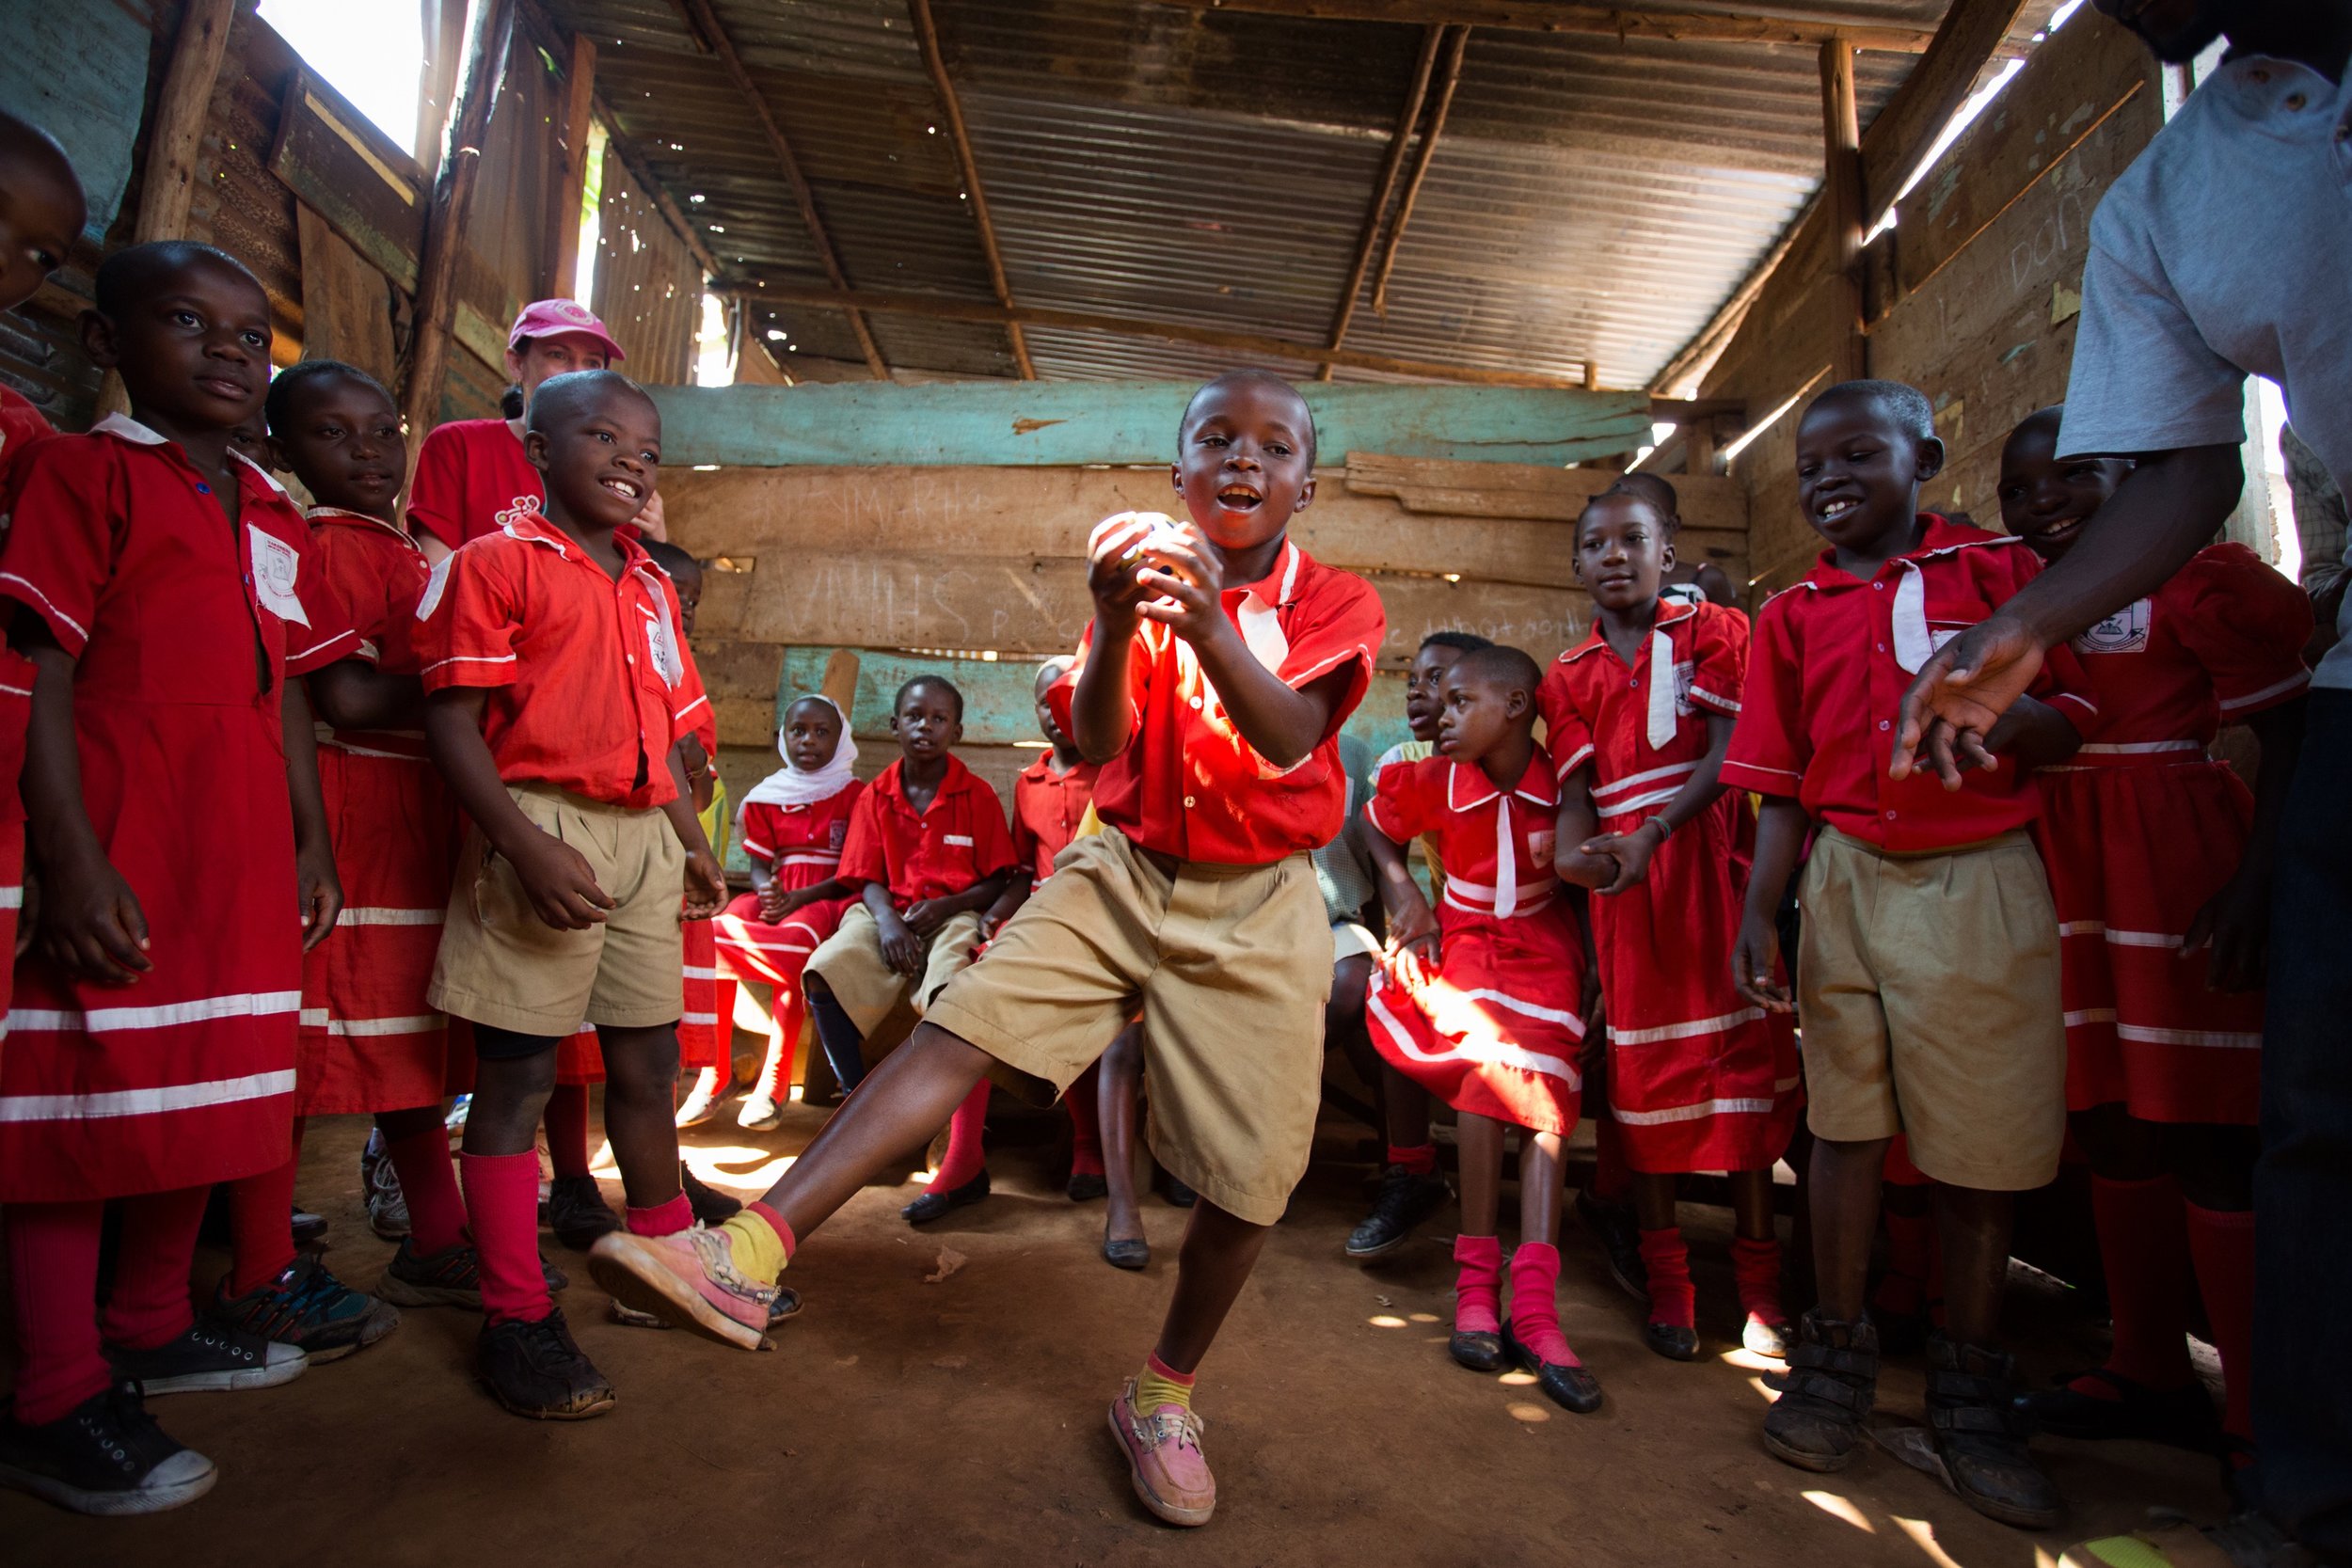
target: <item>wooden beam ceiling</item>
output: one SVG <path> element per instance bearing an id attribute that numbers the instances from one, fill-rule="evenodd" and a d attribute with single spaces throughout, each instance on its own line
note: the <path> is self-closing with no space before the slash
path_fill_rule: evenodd
<path id="1" fill-rule="evenodd" d="M 1362 221 L 1355 252 L 1329 330 L 1329 348 L 1342 348 L 1356 309 L 1358 297 L 1375 254 L 1387 212 L 1406 153 L 1418 123 L 1444 33 L 1442 26 L 1426 28 L 1414 73 Z M 1334 366 L 1326 359 L 1318 368 L 1316 380 L 1331 381 Z"/>
<path id="2" fill-rule="evenodd" d="M 1159 4 L 1199 11 L 1223 11 L 1310 19 L 1374 22 L 1418 25 L 1462 24 L 1504 30 L 1690 41 L 1732 41 L 1813 45 L 1836 37 L 1857 48 L 1910 54 L 1923 53 L 1934 35 L 1931 30 L 1883 24 L 1859 25 L 1832 14 L 1770 7 L 1749 13 L 1692 13 L 1615 8 L 1595 5 L 1518 3 L 1514 0 L 1156 0 Z"/>
<path id="3" fill-rule="evenodd" d="M 927 69 L 936 93 L 965 186 L 964 196 L 973 214 L 994 293 L 1000 304 L 1010 309 L 1014 304 L 958 95 L 946 70 L 929 0 L 908 0 L 908 6 Z M 1016 367 L 1023 380 L 1038 379 L 1021 325 L 1008 321 L 1006 332 Z"/>
<path id="4" fill-rule="evenodd" d="M 1422 185 L 1426 177 L 1461 77 L 1470 29 L 1463 25 L 1454 30 L 1427 127 L 1421 139 L 1412 168 L 1399 200 L 1397 213 L 1391 225 L 1383 256 L 1373 283 L 1372 307 L 1375 314 L 1385 317 L 1387 288 Z"/>

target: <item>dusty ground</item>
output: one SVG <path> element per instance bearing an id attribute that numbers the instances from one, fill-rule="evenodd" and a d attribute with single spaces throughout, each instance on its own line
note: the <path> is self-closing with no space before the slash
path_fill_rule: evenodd
<path id="1" fill-rule="evenodd" d="M 1098 1260 L 1101 1207 L 1068 1204 L 1041 1145 L 998 1152 L 995 1197 L 918 1236 L 895 1212 L 918 1188 L 869 1189 L 812 1244 L 791 1275 L 810 1304 L 765 1355 L 611 1323 L 580 1256 L 552 1252 L 577 1280 L 562 1300 L 580 1339 L 622 1391 L 613 1415 L 577 1426 L 530 1424 L 501 1414 L 469 1380 L 474 1321 L 456 1311 L 416 1311 L 381 1345 L 272 1391 L 158 1401 L 168 1430 L 220 1462 L 221 1483 L 192 1509 L 142 1521 L 81 1521 L 14 1494 L 0 1495 L 0 1540 L 19 1563 L 334 1564 L 758 1562 L 855 1564 L 1363 1564 L 1370 1568 L 1499 1564 L 1962 1564 L 1976 1568 L 2045 1568 L 2072 1538 L 2130 1527 L 2159 1501 L 2210 1514 L 2221 1502 L 2206 1460 L 2143 1445 L 2041 1445 L 2074 1512 L 2068 1529 L 2037 1539 L 1979 1518 L 1925 1477 L 1875 1451 L 1839 1477 L 1808 1477 L 1772 1461 L 1757 1445 L 1761 1367 L 1735 1349 L 1723 1216 L 1692 1207 L 1708 1352 L 1696 1364 L 1668 1364 L 1639 1345 L 1636 1315 L 1573 1222 L 1565 1243 L 1564 1323 L 1610 1395 L 1598 1416 L 1569 1416 L 1526 1386 L 1457 1370 L 1442 1351 L 1451 1279 L 1449 1214 L 1398 1257 L 1367 1270 L 1345 1262 L 1338 1243 L 1361 1209 L 1361 1165 L 1319 1160 L 1204 1370 L 1201 1402 L 1222 1499 L 1214 1524 L 1190 1533 L 1156 1525 L 1135 1501 L 1104 1428 L 1104 1406 L 1152 1341 L 1184 1216 L 1150 1199 L 1151 1272 L 1127 1275 Z M 315 1124 L 301 1195 L 333 1219 L 329 1264 L 352 1282 L 371 1282 L 389 1250 L 366 1230 L 355 1173 L 359 1120 Z M 815 1131 L 822 1113 L 799 1106 L 782 1133 L 741 1134 L 723 1121 L 687 1135 L 705 1176 L 752 1191 Z M 2011 1327 L 2034 1377 L 2085 1363 L 2090 1328 L 2051 1291 L 2020 1291 Z M 1882 1408 L 1915 1416 L 1921 1382 L 1915 1364 L 1882 1381 Z M 949 1280 L 927 1285 L 944 1245 L 967 1258 Z M 1334 1123 L 1327 1147 L 1353 1153 L 1353 1132 Z"/>

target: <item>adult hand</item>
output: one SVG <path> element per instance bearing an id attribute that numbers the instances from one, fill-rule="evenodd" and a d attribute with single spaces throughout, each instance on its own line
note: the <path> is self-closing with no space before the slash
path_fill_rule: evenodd
<path id="1" fill-rule="evenodd" d="M 1948 788 L 1959 788 L 1964 768 L 1982 752 L 1983 739 L 2040 672 L 2045 652 L 2042 644 L 2021 620 L 1999 612 L 1955 638 L 1930 657 L 1901 699 L 1899 730 L 1889 762 L 1889 777 L 1906 779 L 1924 759 Z"/>

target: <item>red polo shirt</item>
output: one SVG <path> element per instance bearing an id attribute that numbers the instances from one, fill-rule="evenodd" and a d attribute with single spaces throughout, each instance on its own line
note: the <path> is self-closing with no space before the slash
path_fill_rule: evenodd
<path id="1" fill-rule="evenodd" d="M 1222 606 L 1260 661 L 1295 689 L 1337 670 L 1352 672 L 1321 739 L 1310 756 L 1289 769 L 1276 768 L 1258 754 L 1230 720 L 1190 645 L 1164 625 L 1146 621 L 1136 633 L 1128 666 L 1133 726 L 1125 750 L 1101 768 L 1092 802 L 1101 820 L 1147 849 L 1186 861 L 1236 865 L 1266 864 L 1328 844 L 1343 825 L 1347 787 L 1336 743 L 1340 726 L 1363 698 L 1386 627 L 1383 607 L 1370 584 L 1351 573 L 1323 566 L 1287 540 L 1269 575 L 1259 582 L 1225 588 Z M 1051 693 L 1058 720 L 1068 730 L 1076 668 Z M 1083 661 L 1094 632 L 1090 624 L 1078 655 Z"/>
<path id="2" fill-rule="evenodd" d="M 308 515 L 324 578 L 359 640 L 358 653 L 388 673 L 415 674 L 419 669 L 411 636 L 429 575 L 421 548 L 403 529 L 378 518 L 332 507 L 313 507 Z M 334 742 L 367 751 L 421 759 L 426 756 L 421 731 L 334 732 Z"/>
<path id="3" fill-rule="evenodd" d="M 523 446 L 503 419 L 450 421 L 430 431 L 420 449 L 407 503 L 408 517 L 452 548 L 502 529 L 513 517 L 544 513 L 544 480 L 525 457 Z"/>
<path id="4" fill-rule="evenodd" d="M 2039 573 L 2041 563 L 2023 541 L 1926 515 L 1921 547 L 1887 562 L 1867 581 L 1849 575 L 1825 549 L 1807 578 L 1767 601 L 1758 614 L 1737 727 L 1721 777 L 1726 785 L 1800 800 L 1810 816 L 1845 833 L 1897 852 L 1931 852 L 1988 839 L 2029 824 L 2040 811 L 2033 777 L 2005 758 L 1995 771 L 1966 770 L 1961 789 L 1948 793 L 1929 768 L 1899 782 L 1887 777 L 1901 694 L 1932 648 L 1984 619 Z M 2098 713 L 2072 650 L 2053 648 L 2029 694 L 2058 706 L 2079 728 L 2088 729 Z"/>
<path id="5" fill-rule="evenodd" d="M 952 754 L 930 808 L 917 815 L 905 797 L 901 762 L 887 767 L 861 795 L 852 810 L 836 876 L 849 883 L 883 882 L 898 907 L 962 893 L 983 879 L 1020 863 L 999 798 L 992 787 Z"/>
<path id="6" fill-rule="evenodd" d="M 591 800 L 632 809 L 651 809 L 677 798 L 668 758 L 675 742 L 696 728 L 709 705 L 680 626 L 673 586 L 627 531 L 614 536 L 625 563 L 617 582 L 539 513 L 512 515 L 501 531 L 471 541 L 437 564 L 420 606 L 414 642 L 427 692 L 466 686 L 490 690 L 484 735 L 504 781 L 543 783 Z"/>
<path id="7" fill-rule="evenodd" d="M 1019 863 L 1041 883 L 1052 874 L 1055 858 L 1074 839 L 1091 799 L 1100 768 L 1081 761 L 1065 772 L 1056 772 L 1047 754 L 1025 768 L 1015 781 L 1011 831 Z"/>

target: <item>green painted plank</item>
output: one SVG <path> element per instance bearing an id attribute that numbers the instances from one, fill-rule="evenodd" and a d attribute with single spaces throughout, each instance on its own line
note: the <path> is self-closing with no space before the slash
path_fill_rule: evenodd
<path id="1" fill-rule="evenodd" d="M 648 388 L 663 417 L 663 460 L 666 466 L 1059 466 L 1152 464 L 1170 461 L 1182 411 L 1196 388 L 1190 382 L 1068 383 L 1007 381 L 910 386 L 882 383 Z M 1352 451 L 1406 457 L 1556 465 L 1630 450 L 1649 437 L 1649 401 L 1645 393 L 1472 387 L 1310 385 L 1301 388 L 1317 418 L 1320 467 L 1338 467 Z"/>

